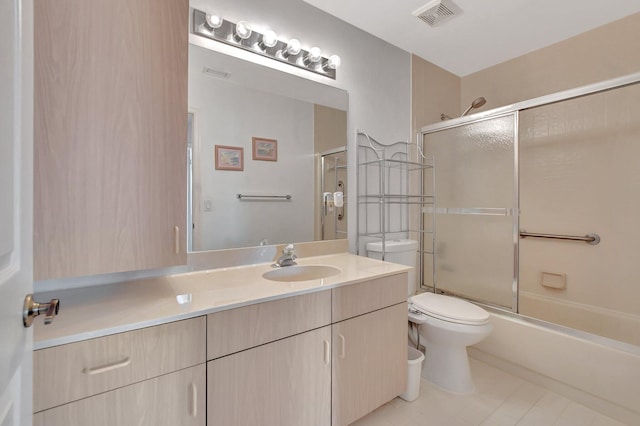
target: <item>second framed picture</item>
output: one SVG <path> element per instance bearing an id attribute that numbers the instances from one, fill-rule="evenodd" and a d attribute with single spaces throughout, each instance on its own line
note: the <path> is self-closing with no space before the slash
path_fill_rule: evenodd
<path id="1" fill-rule="evenodd" d="M 252 154 L 252 160 L 271 161 L 277 161 L 277 140 L 273 139 L 269 139 L 256 137 L 253 137 L 252 140 L 253 145 Z"/>

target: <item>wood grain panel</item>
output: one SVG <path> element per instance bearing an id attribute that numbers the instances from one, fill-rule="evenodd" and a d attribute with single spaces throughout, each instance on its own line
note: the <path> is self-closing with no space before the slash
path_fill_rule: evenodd
<path id="1" fill-rule="evenodd" d="M 133 331 L 40 350 L 34 352 L 34 413 L 39 411 L 99 393 L 205 362 L 205 334 L 206 321 L 205 316 Z M 104 367 L 105 371 L 95 370 Z"/>
<path id="2" fill-rule="evenodd" d="M 331 362 L 325 363 L 325 342 L 329 345 L 331 338 L 331 326 L 325 327 L 211 361 L 207 365 L 207 416 L 209 425 L 309 425 L 318 426 L 329 425 L 331 420 Z"/>
<path id="3" fill-rule="evenodd" d="M 407 287 L 408 273 L 401 273 L 364 282 L 345 286 L 333 289 L 332 302 L 332 322 L 336 322 L 360 315 L 395 304 L 406 301 L 407 297 Z"/>
<path id="4" fill-rule="evenodd" d="M 347 425 L 374 410 L 402 393 L 406 390 L 407 370 L 407 302 L 369 313 L 332 325 L 333 353 L 332 392 L 332 426 Z"/>
<path id="5" fill-rule="evenodd" d="M 290 336 L 327 325 L 331 323 L 331 293 L 327 290 L 248 306 L 240 308 L 210 314 L 207 318 L 207 359 L 209 360 Z"/>
<path id="6" fill-rule="evenodd" d="M 34 275 L 37 280 L 163 267 L 186 263 L 185 237 L 186 209 L 186 137 L 188 42 L 188 0 L 38 0 L 34 5 L 35 34 L 34 83 Z M 180 250 L 175 254 L 174 226 L 181 227 Z"/>
<path id="7" fill-rule="evenodd" d="M 33 418 L 33 426 L 126 426 L 130 425 L 141 426 L 174 425 L 187 426 L 206 426 L 206 389 L 205 385 L 206 375 L 205 363 L 197 366 L 128 386 L 35 414 Z"/>

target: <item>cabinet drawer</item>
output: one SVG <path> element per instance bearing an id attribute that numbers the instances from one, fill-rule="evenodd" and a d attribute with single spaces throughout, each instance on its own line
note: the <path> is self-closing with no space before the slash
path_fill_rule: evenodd
<path id="1" fill-rule="evenodd" d="M 197 366 L 138 383 L 48 410 L 36 413 L 33 418 L 33 426 L 97 426 L 130 425 L 145 426 L 168 425 L 193 426 L 205 426 L 206 422 L 206 372 L 205 363 Z"/>
<path id="2" fill-rule="evenodd" d="M 331 320 L 331 291 L 324 291 L 306 294 L 219 312 L 207 316 L 207 360 L 213 359 L 290 336 L 330 324 Z"/>
<path id="3" fill-rule="evenodd" d="M 407 287 L 408 273 L 402 273 L 333 289 L 332 302 L 332 322 L 337 322 L 403 302 L 407 300 Z"/>
<path id="4" fill-rule="evenodd" d="M 130 384 L 205 362 L 205 317 L 201 317 L 167 324 L 40 350 L 34 352 L 34 412 L 36 412 Z"/>

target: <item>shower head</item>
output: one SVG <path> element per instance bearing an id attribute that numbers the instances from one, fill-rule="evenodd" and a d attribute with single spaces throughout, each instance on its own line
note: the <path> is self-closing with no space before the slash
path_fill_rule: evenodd
<path id="1" fill-rule="evenodd" d="M 473 109 L 474 109 L 478 108 L 482 106 L 486 103 L 486 99 L 483 97 L 479 97 L 475 99 L 474 99 L 469 107 L 462 113 L 461 117 L 462 117 L 466 115 Z"/>

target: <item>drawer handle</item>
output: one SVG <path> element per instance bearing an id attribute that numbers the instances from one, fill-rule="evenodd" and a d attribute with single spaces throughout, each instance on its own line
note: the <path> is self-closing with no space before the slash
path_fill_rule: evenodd
<path id="1" fill-rule="evenodd" d="M 341 345 L 339 357 L 342 359 L 345 359 L 346 355 L 346 341 L 345 337 L 341 334 L 339 334 L 340 343 Z"/>
<path id="2" fill-rule="evenodd" d="M 107 364 L 102 366 L 90 368 L 85 368 L 82 372 L 88 375 L 94 375 L 103 373 L 127 366 L 131 363 L 130 357 L 127 357 L 121 361 L 113 362 L 115 363 Z"/>
<path id="3" fill-rule="evenodd" d="M 179 254 L 180 252 L 180 228 L 177 226 L 175 226 L 174 229 L 174 250 L 176 254 Z"/>
<path id="4" fill-rule="evenodd" d="M 193 417 L 197 417 L 197 391 L 198 393 L 195 383 L 191 383 L 191 414 Z"/>
<path id="5" fill-rule="evenodd" d="M 329 341 L 325 340 L 324 341 L 324 360 L 326 365 L 328 365 L 330 364 L 331 354 L 331 350 Z"/>

